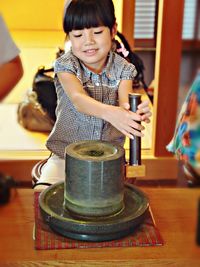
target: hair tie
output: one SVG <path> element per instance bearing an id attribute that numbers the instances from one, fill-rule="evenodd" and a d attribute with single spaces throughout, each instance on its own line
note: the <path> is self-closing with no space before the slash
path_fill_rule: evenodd
<path id="1" fill-rule="evenodd" d="M 120 43 L 120 45 L 121 47 L 117 49 L 117 52 L 120 53 L 121 52 L 125 58 L 129 55 L 129 51 L 127 50 L 126 49 L 123 43 Z"/>

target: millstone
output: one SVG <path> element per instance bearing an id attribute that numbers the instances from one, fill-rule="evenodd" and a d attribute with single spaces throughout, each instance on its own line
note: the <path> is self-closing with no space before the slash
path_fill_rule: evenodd
<path id="1" fill-rule="evenodd" d="M 117 213 L 123 210 L 124 206 L 124 164 L 125 154 L 123 148 L 114 144 L 103 141 L 82 141 L 68 145 L 65 150 L 66 166 L 66 175 L 64 195 L 64 204 L 65 208 L 76 214 L 84 216 L 105 216 Z"/>
<path id="2" fill-rule="evenodd" d="M 64 182 L 59 182 L 49 187 L 42 192 L 39 197 L 39 204 L 42 217 L 46 223 L 50 226 L 53 231 L 66 237 L 80 240 L 91 241 L 107 241 L 121 238 L 133 232 L 144 220 L 147 215 L 148 215 L 149 203 L 147 196 L 137 188 L 129 184 L 125 184 L 124 189 L 124 208 L 122 211 L 110 216 L 101 216 L 96 217 L 92 216 L 88 217 L 80 218 L 76 216 L 63 206 L 64 198 Z"/>

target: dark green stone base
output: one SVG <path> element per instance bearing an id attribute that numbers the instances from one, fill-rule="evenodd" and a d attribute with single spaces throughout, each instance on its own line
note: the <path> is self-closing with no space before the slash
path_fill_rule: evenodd
<path id="1" fill-rule="evenodd" d="M 127 235 L 134 231 L 143 221 L 145 219 L 149 206 L 148 198 L 141 190 L 129 184 L 125 184 L 124 201 L 124 209 L 120 212 L 112 216 L 92 217 L 78 218 L 72 213 L 64 208 L 63 201 L 64 203 L 64 183 L 57 183 L 44 190 L 40 195 L 39 199 L 40 211 L 45 222 L 50 226 L 52 230 L 66 237 L 80 240 L 97 242 L 118 239 Z"/>

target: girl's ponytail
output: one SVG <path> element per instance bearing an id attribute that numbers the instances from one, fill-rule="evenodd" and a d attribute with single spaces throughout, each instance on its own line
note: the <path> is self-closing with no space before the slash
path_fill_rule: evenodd
<path id="1" fill-rule="evenodd" d="M 144 77 L 144 70 L 145 68 L 142 60 L 137 54 L 132 51 L 128 42 L 123 34 L 119 32 L 117 32 L 117 35 L 121 42 L 120 42 L 117 40 L 115 40 L 116 49 L 115 52 L 116 52 L 120 55 L 126 59 L 135 66 L 136 70 L 137 70 L 137 74 L 134 81 L 134 88 L 137 88 L 141 86 L 142 86 L 146 91 L 148 87 L 145 82 Z"/>

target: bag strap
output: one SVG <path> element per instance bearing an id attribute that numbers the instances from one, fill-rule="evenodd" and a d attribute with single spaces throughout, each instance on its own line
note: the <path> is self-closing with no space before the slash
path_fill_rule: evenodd
<path id="1" fill-rule="evenodd" d="M 41 74 L 49 72 L 53 72 L 54 70 L 54 68 L 53 67 L 45 69 L 45 66 L 41 66 L 39 67 L 37 72 Z"/>

